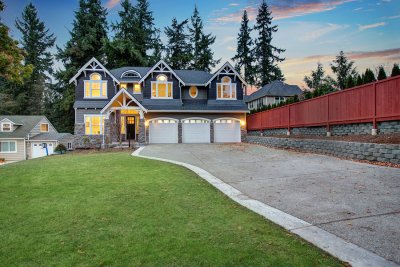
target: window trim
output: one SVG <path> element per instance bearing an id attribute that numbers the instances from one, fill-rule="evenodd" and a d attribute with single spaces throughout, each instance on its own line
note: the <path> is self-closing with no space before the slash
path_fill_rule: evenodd
<path id="1" fill-rule="evenodd" d="M 0 150 L 0 153 L 3 154 L 13 154 L 18 153 L 17 145 L 17 141 L 0 141 L 0 143 L 14 143 L 15 144 L 14 148 L 15 146 L 15 150 L 14 151 L 10 151 L 6 152 L 7 151 L 2 151 Z M 0 149 L 1 149 L 1 144 L 0 145 Z"/>
<path id="2" fill-rule="evenodd" d="M 198 95 L 198 90 L 197 86 L 190 86 L 189 89 L 189 96 L 193 99 L 197 97 Z M 196 92 L 194 96 L 191 95 L 191 89 L 194 88 L 195 88 Z"/>
<path id="3" fill-rule="evenodd" d="M 105 130 L 104 119 L 105 119 L 105 115 L 97 114 L 85 114 L 84 117 L 84 134 L 88 136 L 96 136 L 103 135 Z M 90 121 L 90 133 L 87 133 L 86 130 L 86 118 L 88 117 L 100 117 L 100 133 L 98 134 L 93 134 L 92 127 L 92 118 Z"/>
<path id="4" fill-rule="evenodd" d="M 67 150 L 72 150 L 72 142 L 67 142 Z"/>
<path id="5" fill-rule="evenodd" d="M 216 83 L 216 99 L 219 100 L 237 100 L 237 88 L 236 83 L 232 83 L 232 78 L 228 76 L 225 76 L 221 78 L 221 82 L 220 83 Z M 224 86 L 229 86 L 230 92 L 230 98 L 224 98 L 223 95 L 223 91 L 222 87 Z M 221 97 L 218 96 L 218 87 L 220 86 L 222 91 L 221 92 Z M 226 77 L 230 79 L 230 81 L 229 83 L 225 82 L 222 82 L 223 79 L 226 78 Z M 233 86 L 234 88 L 235 92 L 235 96 L 233 99 L 232 95 L 233 91 Z"/>
<path id="6" fill-rule="evenodd" d="M 89 77 L 91 78 L 88 80 L 84 80 L 84 99 L 107 99 L 108 97 L 108 81 L 106 80 L 92 80 L 92 76 L 94 75 L 98 75 L 101 77 L 102 77 L 99 73 L 95 72 L 96 73 L 92 73 Z M 91 86 L 92 82 L 99 82 L 100 84 L 100 96 L 92 96 L 92 90 Z M 90 88 L 88 89 L 90 93 L 90 96 L 86 96 L 87 82 L 89 82 L 90 86 L 89 86 Z M 106 88 L 105 91 L 105 96 L 102 96 L 101 97 L 104 83 Z"/>
<path id="7" fill-rule="evenodd" d="M 285 97 L 277 96 L 279 97 L 275 97 L 274 100 L 274 104 L 278 104 L 287 100 L 286 99 Z M 279 100 L 276 99 L 279 98 Z"/>
<path id="8" fill-rule="evenodd" d="M 45 133 L 49 132 L 50 125 L 48 124 L 50 123 L 40 123 L 39 128 L 39 129 L 41 133 Z M 47 125 L 47 131 L 42 131 L 42 127 L 41 129 L 42 125 Z"/>
<path id="9" fill-rule="evenodd" d="M 133 83 L 133 94 L 141 94 L 142 92 L 142 87 L 140 83 Z M 139 85 L 140 89 L 140 91 L 138 92 L 135 91 L 135 85 Z"/>
<path id="10" fill-rule="evenodd" d="M 4 132 L 12 132 L 13 130 L 13 124 L 10 122 L 2 122 L 1 125 L 1 131 Z M 4 130 L 4 124 L 6 124 L 10 125 L 10 130 Z"/>
<path id="11" fill-rule="evenodd" d="M 164 74 L 160 74 L 156 77 L 156 81 L 151 81 L 151 99 L 173 99 L 173 82 L 169 81 L 168 82 L 168 77 Z M 166 97 L 159 97 L 158 94 L 158 85 L 161 84 L 165 84 L 166 86 Z M 169 84 L 171 84 L 171 97 L 168 97 L 168 92 Z M 153 96 L 153 83 L 156 87 L 156 96 Z M 161 76 L 163 76 L 167 79 L 164 81 L 160 81 L 157 79 Z"/>

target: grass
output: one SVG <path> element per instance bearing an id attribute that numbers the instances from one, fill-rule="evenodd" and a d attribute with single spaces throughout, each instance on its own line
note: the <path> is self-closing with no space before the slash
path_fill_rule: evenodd
<path id="1" fill-rule="evenodd" d="M 341 266 L 341 262 L 272 223 L 236 204 L 190 171 L 181 167 L 161 162 L 131 157 L 127 152 L 117 153 L 78 154 L 58 156 L 27 161 L 0 167 L 0 261 L 2 266 L 110 266 L 238 266 Z"/>

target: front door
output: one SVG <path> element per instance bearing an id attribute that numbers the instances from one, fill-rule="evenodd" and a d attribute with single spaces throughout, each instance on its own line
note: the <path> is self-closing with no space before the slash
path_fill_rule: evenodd
<path id="1" fill-rule="evenodd" d="M 127 117 L 126 121 L 127 127 L 127 140 L 135 140 L 136 138 L 136 132 L 135 121 L 135 117 Z"/>

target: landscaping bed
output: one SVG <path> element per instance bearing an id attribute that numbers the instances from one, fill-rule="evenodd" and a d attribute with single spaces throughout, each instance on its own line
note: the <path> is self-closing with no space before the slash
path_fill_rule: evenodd
<path id="1" fill-rule="evenodd" d="M 400 133 L 396 134 L 385 134 L 373 136 L 374 135 L 357 135 L 337 136 L 333 136 L 329 137 L 325 136 L 307 135 L 293 135 L 289 136 L 285 135 L 280 135 L 268 136 L 271 137 L 281 138 L 302 139 L 307 139 L 330 140 L 340 141 L 355 142 L 365 143 L 388 144 L 400 144 Z"/>
<path id="2" fill-rule="evenodd" d="M 319 266 L 342 266 L 341 262 L 312 245 L 232 201 L 192 172 L 180 166 L 130 156 L 130 151 L 102 153 L 74 153 L 25 161 L 0 167 L 0 201 L 2 205 L 0 212 L 0 229 L 2 240 L 0 247 L 0 262 L 5 266 L 139 266 Z"/>

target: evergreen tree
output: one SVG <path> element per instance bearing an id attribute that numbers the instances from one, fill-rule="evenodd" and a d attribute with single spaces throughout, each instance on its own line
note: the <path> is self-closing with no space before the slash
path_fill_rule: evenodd
<path id="1" fill-rule="evenodd" d="M 155 29 L 153 41 L 152 46 L 152 53 L 149 57 L 149 65 L 152 66 L 162 59 L 162 55 L 165 48 L 161 40 L 160 36 L 161 34 L 159 29 Z"/>
<path id="2" fill-rule="evenodd" d="M 312 71 L 310 77 L 306 76 L 304 77 L 304 81 L 308 87 L 308 88 L 313 89 L 320 88 L 324 80 L 325 71 L 323 70 L 323 66 L 321 63 L 317 63 L 317 69 L 314 71 Z"/>
<path id="3" fill-rule="evenodd" d="M 165 33 L 168 39 L 168 42 L 166 46 L 166 53 L 167 53 L 166 57 L 171 68 L 176 69 L 184 69 L 188 68 L 192 58 L 192 54 L 191 53 L 192 47 L 189 41 L 189 36 L 185 30 L 189 20 L 185 20 L 180 23 L 174 18 L 170 27 L 165 27 Z"/>
<path id="4" fill-rule="evenodd" d="M 383 80 L 387 78 L 387 76 L 383 66 L 381 66 L 378 68 L 378 72 L 377 79 L 379 80 Z"/>
<path id="5" fill-rule="evenodd" d="M 218 64 L 219 60 L 213 60 L 213 53 L 211 49 L 211 45 L 215 43 L 216 37 L 209 34 L 204 34 L 203 29 L 203 23 L 198 11 L 197 6 L 195 6 L 194 12 L 191 18 L 191 27 L 189 27 L 190 36 L 190 40 L 193 46 L 192 61 L 190 65 L 190 69 L 209 71 Z"/>
<path id="6" fill-rule="evenodd" d="M 340 51 L 339 55 L 336 58 L 331 65 L 331 70 L 332 68 L 333 73 L 335 73 L 337 77 L 337 83 L 340 90 L 342 90 L 346 88 L 346 82 L 349 76 L 353 76 L 357 73 L 356 72 L 353 66 L 354 62 L 348 60 L 343 51 Z"/>
<path id="7" fill-rule="evenodd" d="M 142 58 L 147 59 L 147 51 L 150 49 L 154 49 L 155 39 L 157 36 L 156 30 L 154 27 L 154 20 L 153 15 L 151 10 L 150 12 L 150 6 L 148 0 L 138 0 L 135 9 L 136 14 L 135 16 L 137 25 L 136 25 L 138 32 L 136 38 L 137 47 L 139 48 L 139 51 Z"/>
<path id="8" fill-rule="evenodd" d="M 356 85 L 357 86 L 359 86 L 363 84 L 363 77 L 362 79 L 361 75 L 357 74 Z"/>
<path id="9" fill-rule="evenodd" d="M 345 87 L 346 89 L 353 88 L 355 86 L 355 82 L 353 76 L 349 75 L 346 80 L 346 87 Z"/>
<path id="10" fill-rule="evenodd" d="M 368 68 L 367 68 L 365 72 L 363 80 L 364 84 L 369 83 L 377 81 L 376 80 L 375 76 L 372 70 Z"/>
<path id="11" fill-rule="evenodd" d="M 107 13 L 106 9 L 102 7 L 100 0 L 79 0 L 79 9 L 75 13 L 75 18 L 73 24 L 73 28 L 70 33 L 72 38 L 66 44 L 64 49 L 58 48 L 58 52 L 56 56 L 64 65 L 65 70 L 59 70 L 55 75 L 59 83 L 53 89 L 62 94 L 62 98 L 58 99 L 61 103 L 55 103 L 52 105 L 60 107 L 53 112 L 57 112 L 56 120 L 54 120 L 54 124 L 56 124 L 56 128 L 60 131 L 73 132 L 74 113 L 73 106 L 75 95 L 75 89 L 74 85 L 69 84 L 69 80 L 74 76 L 79 69 L 93 57 L 101 61 L 105 60 L 105 49 L 107 41 L 107 24 L 106 17 Z"/>
<path id="12" fill-rule="evenodd" d="M 275 80 L 283 80 L 284 78 L 282 73 L 277 63 L 281 62 L 285 59 L 278 56 L 286 50 L 280 49 L 272 45 L 273 33 L 277 32 L 278 28 L 276 25 L 272 26 L 272 14 L 265 0 L 264 0 L 258 10 L 258 14 L 256 19 L 256 23 L 254 28 L 257 32 L 258 36 L 255 41 L 255 50 L 254 50 L 256 62 L 256 83 L 259 87 L 269 83 Z"/>
<path id="13" fill-rule="evenodd" d="M 24 64 L 33 66 L 33 71 L 29 80 L 24 85 L 24 92 L 26 95 L 26 103 L 21 103 L 28 114 L 33 114 L 38 115 L 43 113 L 43 94 L 50 79 L 48 75 L 53 73 L 53 58 L 49 50 L 49 49 L 53 47 L 56 39 L 53 34 L 49 34 L 49 29 L 46 29 L 44 22 L 40 21 L 35 6 L 30 2 L 23 11 L 21 19 L 16 19 L 16 28 L 22 33 L 21 43 L 22 47 L 26 53 Z"/>
<path id="14" fill-rule="evenodd" d="M 23 50 L 18 47 L 18 42 L 12 39 L 9 34 L 9 28 L 4 24 L 3 24 L 0 17 L 0 114 L 23 114 L 24 110 L 20 106 L 23 96 L 21 88 L 24 83 L 30 76 L 32 72 L 32 66 L 22 64 L 25 54 Z M 0 12 L 4 11 L 4 3 L 0 0 Z"/>
<path id="15" fill-rule="evenodd" d="M 125 0 L 121 2 L 122 10 L 118 12 L 120 19 L 120 21 L 111 25 L 112 30 L 115 32 L 114 39 L 110 42 L 108 42 L 106 52 L 107 50 L 108 68 L 116 68 L 124 66 L 142 66 L 146 64 L 146 60 L 142 54 L 143 44 L 138 44 L 138 40 L 137 38 L 139 31 L 136 16 L 136 10 L 129 0 Z"/>
<path id="16" fill-rule="evenodd" d="M 394 77 L 400 75 L 400 69 L 398 64 L 394 64 L 391 75 L 391 77 Z"/>
<path id="17" fill-rule="evenodd" d="M 237 48 L 236 55 L 232 58 L 236 63 L 235 67 L 237 71 L 241 72 L 246 81 L 251 85 L 255 85 L 254 68 L 253 64 L 254 60 L 252 51 L 253 47 L 253 41 L 251 37 L 251 29 L 249 26 L 249 21 L 246 9 L 244 11 L 240 30 L 238 34 L 237 41 Z"/>

